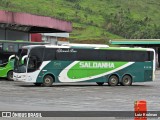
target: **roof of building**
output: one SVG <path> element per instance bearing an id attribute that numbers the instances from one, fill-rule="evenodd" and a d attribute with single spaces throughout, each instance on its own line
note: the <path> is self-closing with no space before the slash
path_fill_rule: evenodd
<path id="1" fill-rule="evenodd" d="M 21 31 L 32 33 L 50 33 L 71 32 L 72 30 L 72 26 L 71 22 L 63 21 L 65 20 L 60 20 L 55 18 L 42 16 L 34 15 L 26 13 L 21 13 L 6 11 L 2 11 L 1 9 L 0 14 L 0 28 L 5 29 L 7 29 Z"/>

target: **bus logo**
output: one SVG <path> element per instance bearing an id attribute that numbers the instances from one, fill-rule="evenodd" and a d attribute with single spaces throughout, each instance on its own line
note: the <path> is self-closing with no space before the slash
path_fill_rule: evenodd
<path id="1" fill-rule="evenodd" d="M 66 50 L 62 49 L 57 49 L 57 53 L 74 53 L 78 52 L 73 49 L 66 49 L 68 50 L 64 49 Z"/>
<path id="2" fill-rule="evenodd" d="M 11 117 L 11 112 L 2 112 L 2 117 Z"/>

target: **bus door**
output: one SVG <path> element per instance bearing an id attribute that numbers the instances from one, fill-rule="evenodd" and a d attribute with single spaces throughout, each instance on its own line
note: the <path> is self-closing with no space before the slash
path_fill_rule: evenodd
<path id="1" fill-rule="evenodd" d="M 39 74 L 41 70 L 40 69 L 42 64 L 43 56 L 44 48 L 36 48 L 32 49 L 29 55 L 28 60 L 28 61 L 27 65 L 28 63 L 27 68 L 27 77 L 28 81 L 36 81 L 34 80 L 38 77 L 38 73 Z"/>

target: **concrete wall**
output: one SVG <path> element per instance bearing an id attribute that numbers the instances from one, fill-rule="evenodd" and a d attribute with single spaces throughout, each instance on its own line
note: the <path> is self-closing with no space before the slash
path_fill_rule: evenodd
<path id="1" fill-rule="evenodd" d="M 43 36 L 42 34 L 42 41 L 44 42 L 48 42 L 55 45 L 57 44 L 57 38 L 52 36 Z"/>
<path id="2" fill-rule="evenodd" d="M 0 29 L 0 40 L 24 40 L 28 41 L 29 39 L 29 34 L 24 32 L 16 31 L 12 30 L 8 30 Z"/>
<path id="3" fill-rule="evenodd" d="M 69 37 L 69 33 L 41 33 L 42 35 L 42 41 L 51 43 L 52 44 L 57 44 L 55 45 L 60 44 L 65 44 L 69 43 L 68 39 Z M 63 40 L 64 39 L 66 40 Z"/>

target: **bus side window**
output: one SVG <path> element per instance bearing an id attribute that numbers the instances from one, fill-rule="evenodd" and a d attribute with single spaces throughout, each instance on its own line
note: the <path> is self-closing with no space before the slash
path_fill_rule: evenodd
<path id="1" fill-rule="evenodd" d="M 67 49 L 69 48 L 65 49 L 64 48 L 62 49 L 60 50 L 62 51 L 57 50 L 56 53 L 56 58 L 57 60 L 68 61 L 76 60 L 77 58 L 76 59 L 77 52 L 75 51 L 76 52 L 71 52 L 71 49 Z M 74 50 L 73 49 L 73 51 L 74 51 Z"/>
<path id="2" fill-rule="evenodd" d="M 3 62 L 4 61 L 0 60 L 0 67 L 4 67 Z"/>
<path id="3" fill-rule="evenodd" d="M 28 70 L 26 71 L 30 72 L 34 72 L 35 71 L 41 66 L 43 58 L 44 48 L 33 48 L 30 53 L 29 57 Z"/>
<path id="4" fill-rule="evenodd" d="M 45 50 L 43 60 L 44 61 L 56 60 L 56 53 L 55 55 L 56 49 L 49 48 L 45 48 Z"/>
<path id="5" fill-rule="evenodd" d="M 106 56 L 106 60 L 109 61 L 125 61 L 138 62 L 149 61 L 154 58 L 149 58 L 153 56 L 153 54 L 151 55 L 149 55 L 151 53 L 146 54 L 148 53 L 145 51 L 133 51 L 119 50 L 120 51 L 113 50 L 109 50 L 111 51 L 107 51 L 102 55 L 105 56 Z"/>
<path id="6" fill-rule="evenodd" d="M 0 53 L 1 63 L 0 62 L 0 67 L 5 67 L 8 63 L 8 59 L 10 55 L 11 54 Z"/>
<path id="7" fill-rule="evenodd" d="M 153 53 L 154 55 L 153 51 L 148 51 L 148 61 L 152 61 L 153 59 Z"/>
<path id="8" fill-rule="evenodd" d="M 28 66 L 30 70 L 31 68 L 32 70 L 30 71 L 34 70 L 32 71 L 36 70 L 37 66 L 37 60 L 35 56 L 32 56 L 28 59 L 30 59 L 29 62 Z"/>
<path id="9" fill-rule="evenodd" d="M 101 51 L 100 50 L 88 49 L 77 49 L 77 60 L 81 60 L 92 61 L 104 60 L 103 56 L 104 58 L 104 56 L 101 55 Z"/>

